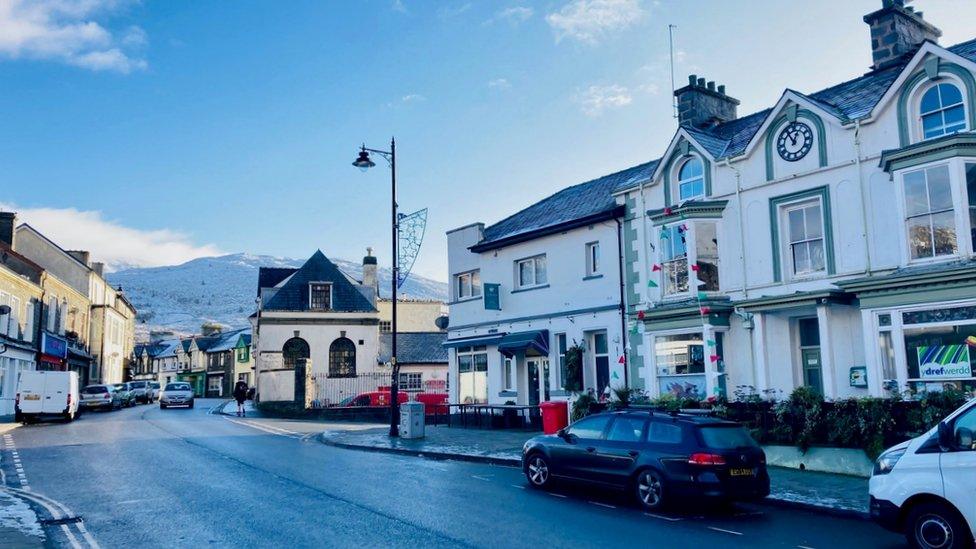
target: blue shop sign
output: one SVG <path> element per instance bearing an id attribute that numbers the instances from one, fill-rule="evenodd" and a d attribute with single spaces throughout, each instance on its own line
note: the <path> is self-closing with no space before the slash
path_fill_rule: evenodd
<path id="1" fill-rule="evenodd" d="M 43 331 L 41 349 L 43 354 L 64 359 L 67 357 L 67 353 L 68 347 L 67 340 Z"/>

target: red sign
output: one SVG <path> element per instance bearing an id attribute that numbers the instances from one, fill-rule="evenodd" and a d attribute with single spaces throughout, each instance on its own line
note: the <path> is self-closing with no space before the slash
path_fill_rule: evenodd
<path id="1" fill-rule="evenodd" d="M 431 390 L 432 389 L 442 389 L 440 390 L 446 389 L 446 380 L 429 379 L 425 381 L 425 385 L 427 389 Z"/>

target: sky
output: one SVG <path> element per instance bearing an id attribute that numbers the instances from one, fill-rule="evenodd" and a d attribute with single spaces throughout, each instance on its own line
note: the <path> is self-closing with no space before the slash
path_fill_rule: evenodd
<path id="1" fill-rule="evenodd" d="M 440 280 L 448 279 L 446 231 L 479 220 L 489 225 L 564 187 L 658 158 L 673 135 L 668 26 L 674 24 L 675 78 L 679 87 L 691 72 L 726 85 L 728 93 L 741 101 L 739 116 L 772 106 L 786 87 L 809 93 L 865 73 L 870 65 L 869 34 L 862 16 L 881 7 L 881 0 L 788 1 L 516 0 L 212 1 L 166 0 L 0 0 L 0 209 L 12 210 L 67 248 L 82 248 L 115 265 L 168 265 L 208 255 L 242 252 L 301 258 L 320 248 L 329 256 L 356 260 L 372 245 L 381 263 L 389 264 L 390 173 L 383 161 L 365 174 L 351 166 L 360 144 L 385 150 L 396 135 L 399 202 L 403 214 L 429 207 L 427 234 L 414 272 Z M 940 44 L 951 45 L 973 37 L 976 3 L 969 0 L 917 0 L 913 5 L 944 32 Z"/>

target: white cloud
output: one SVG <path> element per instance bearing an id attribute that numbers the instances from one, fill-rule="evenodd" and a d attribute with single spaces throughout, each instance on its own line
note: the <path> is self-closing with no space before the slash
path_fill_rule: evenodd
<path id="1" fill-rule="evenodd" d="M 644 13 L 639 0 L 572 0 L 557 12 L 549 13 L 545 19 L 555 32 L 557 43 L 566 37 L 588 44 L 595 44 L 607 34 L 631 26 L 642 18 Z"/>
<path id="2" fill-rule="evenodd" d="M 138 50 L 146 45 L 146 33 L 138 27 L 132 26 L 117 35 L 92 19 L 98 16 L 115 11 L 128 2 L 121 0 L 0 0 L 0 56 L 12 59 L 32 59 L 53 61 L 97 71 L 113 71 L 125 73 L 146 68 L 147 62 L 138 55 Z"/>
<path id="3" fill-rule="evenodd" d="M 532 8 L 523 6 L 514 6 L 502 9 L 497 12 L 489 19 L 484 23 L 489 24 L 496 22 L 507 22 L 513 26 L 517 26 L 531 18 L 535 12 Z"/>
<path id="4" fill-rule="evenodd" d="M 415 103 L 425 101 L 426 97 L 420 94 L 409 94 L 402 97 L 401 100 L 402 103 Z"/>
<path id="5" fill-rule="evenodd" d="M 493 79 L 488 82 L 488 87 L 492 89 L 505 90 L 510 89 L 511 85 L 509 81 L 505 78 L 496 78 L 498 79 Z"/>
<path id="6" fill-rule="evenodd" d="M 628 105 L 632 102 L 632 97 L 628 88 L 614 84 L 605 86 L 593 85 L 586 89 L 578 91 L 574 97 L 574 101 L 579 104 L 582 112 L 588 116 L 595 117 L 601 115 L 606 109 L 619 108 Z"/>
<path id="7" fill-rule="evenodd" d="M 187 235 L 169 229 L 145 230 L 127 227 L 115 221 L 105 219 L 101 211 L 82 211 L 72 208 L 19 208 L 9 204 L 0 203 L 0 210 L 15 211 L 19 222 L 28 223 L 64 249 L 78 249 L 91 251 L 93 261 L 104 262 L 109 270 L 130 266 L 159 266 L 179 264 L 195 258 L 219 255 L 225 253 L 213 244 L 194 244 Z"/>
<path id="8" fill-rule="evenodd" d="M 472 6 L 471 2 L 453 6 L 444 6 L 437 10 L 437 15 L 442 19 L 450 19 L 458 16 L 468 11 Z"/>

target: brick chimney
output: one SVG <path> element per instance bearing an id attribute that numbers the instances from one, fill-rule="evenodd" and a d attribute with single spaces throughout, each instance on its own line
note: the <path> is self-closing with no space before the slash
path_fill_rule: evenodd
<path id="1" fill-rule="evenodd" d="M 100 262 L 92 262 L 90 266 L 95 273 L 100 276 L 104 276 L 104 263 Z"/>
<path id="2" fill-rule="evenodd" d="M 81 263 L 87 266 L 90 266 L 90 252 L 86 251 L 76 250 L 70 250 L 66 252 Z"/>
<path id="3" fill-rule="evenodd" d="M 699 128 L 708 128 L 721 123 L 736 119 L 739 101 L 725 94 L 725 85 L 716 85 L 714 81 L 708 81 L 691 74 L 688 78 L 688 84 L 673 93 L 677 97 L 679 124 Z"/>
<path id="4" fill-rule="evenodd" d="M 8 245 L 12 249 L 16 250 L 15 242 L 16 232 L 16 212 L 0 212 L 0 241 Z"/>
<path id="5" fill-rule="evenodd" d="M 882 8 L 863 17 L 864 22 L 870 26 L 872 53 L 872 69 L 882 69 L 898 63 L 903 57 L 913 54 L 926 39 L 936 42 L 942 34 L 941 30 L 924 20 L 922 12 L 917 12 L 911 7 L 905 5 L 907 0 L 882 0 Z"/>
<path id="6" fill-rule="evenodd" d="M 367 287 L 372 289 L 376 292 L 374 295 L 378 297 L 377 258 L 372 255 L 372 248 L 367 248 L 367 254 L 363 259 L 363 265 L 362 284 Z"/>

